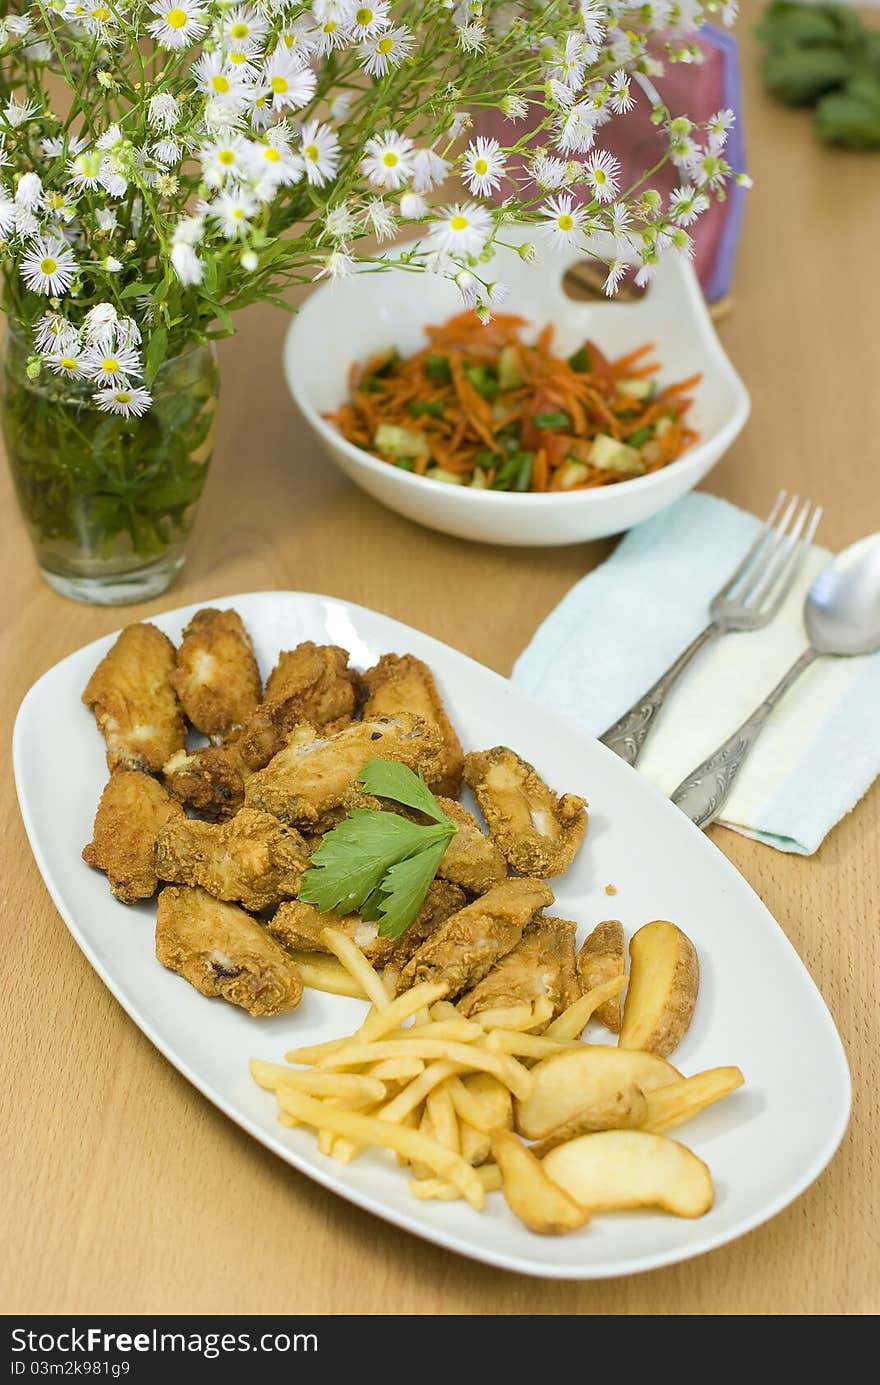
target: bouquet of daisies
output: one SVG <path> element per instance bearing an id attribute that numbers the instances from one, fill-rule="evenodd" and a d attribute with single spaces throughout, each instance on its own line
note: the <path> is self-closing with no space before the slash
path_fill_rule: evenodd
<path id="1" fill-rule="evenodd" d="M 319 276 L 347 276 L 359 263 L 385 268 L 381 245 L 407 226 L 422 236 L 401 267 L 452 276 L 466 302 L 486 317 L 505 292 L 484 268 L 512 223 L 532 223 L 536 237 L 517 252 L 537 256 L 539 244 L 569 249 L 600 229 L 612 233 L 607 284 L 610 293 L 630 271 L 644 281 L 662 253 L 690 254 L 689 226 L 732 175 L 723 153 L 730 115 L 724 111 L 702 128 L 655 106 L 659 162 L 672 158 L 681 170 L 680 188 L 666 204 L 642 182 L 624 189 L 617 160 L 602 148 L 603 128 L 645 98 L 631 74 L 657 75 L 666 61 L 694 61 L 693 31 L 711 10 L 731 19 L 735 0 L 522 0 L 245 0 L 24 0 L 0 19 L 0 238 L 4 309 L 30 340 L 29 377 L 48 371 L 87 383 L 96 409 L 137 416 L 151 408 L 151 382 L 166 356 L 232 329 L 231 312 L 259 300 L 284 304 L 283 291 Z M 506 142 L 478 135 L 480 113 L 503 113 Z M 453 175 L 459 190 L 443 193 Z"/>

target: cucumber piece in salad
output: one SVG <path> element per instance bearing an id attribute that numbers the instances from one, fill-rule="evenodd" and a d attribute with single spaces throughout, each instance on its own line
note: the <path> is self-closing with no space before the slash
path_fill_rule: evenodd
<path id="1" fill-rule="evenodd" d="M 604 434 L 597 434 L 591 445 L 589 459 L 592 465 L 600 469 L 613 471 L 624 477 L 632 477 L 644 474 L 647 469 L 645 462 L 638 450 Z"/>
<path id="2" fill-rule="evenodd" d="M 389 424 L 379 424 L 373 437 L 373 445 L 381 453 L 396 458 L 430 455 L 430 445 L 426 434 L 418 430 L 404 428 Z"/>

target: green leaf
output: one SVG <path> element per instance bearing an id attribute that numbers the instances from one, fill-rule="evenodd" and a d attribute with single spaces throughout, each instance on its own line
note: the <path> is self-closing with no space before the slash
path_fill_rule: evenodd
<path id="1" fill-rule="evenodd" d="M 439 828 L 421 826 L 410 822 L 399 815 L 358 808 L 322 839 L 301 882 L 299 898 L 318 907 L 322 912 L 335 911 L 344 914 L 358 911 L 371 893 L 377 889 L 390 867 L 436 841 Z M 447 842 L 452 833 L 443 831 Z"/>
<path id="2" fill-rule="evenodd" d="M 860 149 L 880 149 L 880 84 L 874 78 L 863 78 L 850 83 L 844 91 L 828 94 L 817 104 L 816 127 L 821 139 L 826 143 Z"/>
<path id="3" fill-rule="evenodd" d="M 153 288 L 141 281 L 137 281 L 127 285 L 122 291 L 120 296 L 124 300 L 132 298 L 147 298 L 152 296 Z"/>
<path id="4" fill-rule="evenodd" d="M 398 762 L 373 757 L 364 767 L 359 777 L 361 784 L 367 792 L 381 798 L 387 798 L 423 813 L 438 823 L 455 827 L 445 815 L 422 777 Z"/>
<path id="5" fill-rule="evenodd" d="M 850 57 L 839 48 L 826 45 L 818 45 L 807 48 L 794 48 L 769 52 L 763 62 L 762 73 L 766 86 L 783 102 L 793 105 L 810 104 L 825 92 L 844 84 L 852 74 L 854 65 Z"/>
<path id="6" fill-rule="evenodd" d="M 448 843 L 448 837 L 444 837 L 415 855 L 391 867 L 380 886 L 381 899 L 377 906 L 380 919 L 378 932 L 381 937 L 397 938 L 403 934 L 416 918 L 421 908 L 430 885 L 436 874 Z"/>
<path id="7" fill-rule="evenodd" d="M 145 356 L 144 372 L 147 387 L 152 383 L 165 356 L 168 342 L 168 334 L 166 329 L 162 327 L 157 327 L 152 332 Z"/>

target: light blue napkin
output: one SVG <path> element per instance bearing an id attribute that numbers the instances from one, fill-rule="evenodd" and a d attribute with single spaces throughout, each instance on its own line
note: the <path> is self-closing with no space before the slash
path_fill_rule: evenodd
<path id="1" fill-rule="evenodd" d="M 740 561 L 761 521 L 712 496 L 695 492 L 625 536 L 610 559 L 576 585 L 541 626 L 515 665 L 512 681 L 593 734 L 599 735 L 658 677 L 707 622 L 709 601 Z M 722 812 L 721 823 L 778 849 L 807 855 L 816 851 L 831 828 L 854 807 L 880 772 L 880 655 L 856 659 L 819 659 L 776 709 Z M 746 718 L 807 644 L 801 612 L 806 589 L 831 555 L 815 547 L 782 611 L 764 631 L 724 636 L 702 652 L 667 701 L 637 767 L 667 794 Z"/>

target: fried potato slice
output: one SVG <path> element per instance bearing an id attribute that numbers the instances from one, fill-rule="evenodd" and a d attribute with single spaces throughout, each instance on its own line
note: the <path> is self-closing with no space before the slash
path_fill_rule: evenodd
<path id="1" fill-rule="evenodd" d="M 618 996 L 625 984 L 625 977 L 618 976 L 601 983 L 587 992 L 574 1002 L 545 1029 L 543 1036 L 547 1039 L 568 1040 L 577 1038 L 582 1032 L 591 1018 L 609 999 Z"/>
<path id="2" fill-rule="evenodd" d="M 560 1235 L 579 1229 L 589 1220 L 590 1212 L 553 1181 L 542 1164 L 512 1132 L 498 1129 L 491 1136 L 491 1151 L 501 1172 L 503 1195 L 512 1212 L 534 1233 L 546 1235 Z"/>
<path id="3" fill-rule="evenodd" d="M 516 1102 L 515 1128 L 528 1139 L 541 1139 L 602 1101 L 612 1098 L 628 1084 L 636 1085 L 644 1092 L 683 1080 L 676 1069 L 656 1055 L 601 1045 L 580 1045 L 539 1062 L 531 1069 L 532 1091 L 526 1098 Z"/>
<path id="4" fill-rule="evenodd" d="M 445 1179 L 434 1178 L 422 1180 L 413 1178 L 408 1185 L 412 1194 L 422 1200 L 457 1200 L 463 1197 L 461 1190 L 454 1184 Z M 479 1179 L 485 1191 L 499 1191 L 502 1185 L 501 1172 L 497 1164 L 488 1163 L 474 1169 L 474 1173 Z"/>
<path id="5" fill-rule="evenodd" d="M 714 1203 L 714 1190 L 710 1173 L 705 1163 L 684 1146 L 663 1136 L 638 1130 L 613 1130 L 579 1137 L 550 1151 L 541 1162 L 546 1174 L 580 1204 L 591 1212 L 656 1206 L 681 1217 L 698 1217 L 708 1211 Z"/>
<path id="6" fill-rule="evenodd" d="M 682 1081 L 650 1092 L 646 1098 L 646 1112 L 644 1120 L 640 1124 L 643 1129 L 657 1133 L 664 1132 L 683 1123 L 740 1087 L 744 1080 L 741 1070 L 735 1066 L 712 1068 L 686 1078 Z"/>
<path id="7" fill-rule="evenodd" d="M 626 968 L 626 958 L 623 928 L 619 920 L 607 920 L 599 923 L 586 939 L 577 956 L 577 972 L 581 991 L 586 993 L 598 986 L 615 978 L 624 976 Z M 614 1033 L 619 1033 L 621 1025 L 621 1009 L 620 994 L 620 990 L 602 1003 L 595 1011 L 596 1019 Z"/>
<path id="8" fill-rule="evenodd" d="M 539 1158 L 557 1146 L 583 1134 L 612 1129 L 631 1128 L 643 1128 L 648 1114 L 648 1100 L 640 1088 L 632 1082 L 627 1082 L 616 1091 L 581 1111 L 569 1120 L 548 1133 L 544 1138 L 532 1145 L 532 1152 Z M 682 1082 L 673 1085 L 676 1089 L 686 1084 Z"/>
<path id="9" fill-rule="evenodd" d="M 621 1048 L 648 1051 L 665 1058 L 672 1053 L 684 1037 L 691 1022 L 699 988 L 699 965 L 695 947 L 685 933 L 674 924 L 665 920 L 656 920 L 640 928 L 630 940 L 631 973 L 618 1042 Z"/>

